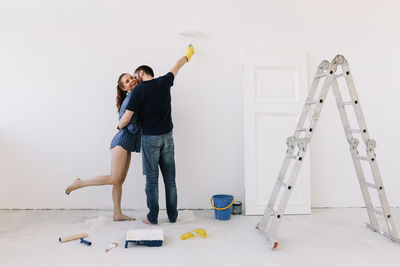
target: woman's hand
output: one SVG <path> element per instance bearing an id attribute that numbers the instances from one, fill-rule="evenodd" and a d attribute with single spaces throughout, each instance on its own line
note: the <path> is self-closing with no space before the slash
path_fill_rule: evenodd
<path id="1" fill-rule="evenodd" d="M 121 130 L 123 128 L 127 126 L 131 119 L 134 113 L 133 111 L 127 110 L 126 110 L 120 120 L 118 125 L 117 129 Z"/>

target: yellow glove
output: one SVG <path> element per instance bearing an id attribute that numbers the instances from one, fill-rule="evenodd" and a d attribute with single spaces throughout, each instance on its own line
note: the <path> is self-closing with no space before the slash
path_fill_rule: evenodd
<path id="1" fill-rule="evenodd" d="M 188 62 L 189 62 L 191 58 L 194 53 L 194 49 L 192 45 L 190 43 L 188 47 L 189 48 L 187 48 L 185 56 L 187 57 Z"/>

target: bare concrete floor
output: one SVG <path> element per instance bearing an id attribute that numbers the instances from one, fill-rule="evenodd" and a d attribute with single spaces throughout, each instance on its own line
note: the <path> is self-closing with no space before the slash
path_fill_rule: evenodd
<path id="1" fill-rule="evenodd" d="M 305 266 L 309 267 L 384 266 L 400 266 L 400 246 L 365 227 L 365 223 L 368 219 L 366 209 L 353 208 L 349 209 L 314 209 L 311 216 L 301 215 L 284 216 L 278 234 L 280 245 L 278 250 L 272 251 L 263 237 L 255 228 L 256 223 L 260 220 L 261 216 L 251 216 L 235 215 L 228 221 L 217 221 L 212 210 L 191 211 L 187 210 L 181 211 L 179 219 L 175 224 L 169 223 L 164 212 L 159 215 L 160 226 L 146 226 L 141 221 L 145 215 L 144 211 L 129 210 L 124 212 L 130 216 L 135 216 L 139 220 L 132 222 L 112 222 L 112 211 L 102 210 L 0 210 L 0 266 L 156 266 L 257 266 Z M 162 247 L 129 246 L 126 250 L 124 247 L 126 232 L 131 229 L 154 229 L 163 228 L 165 241 Z M 58 237 L 81 232 L 89 233 L 87 240 L 92 241 L 92 246 L 83 245 L 78 240 L 59 244 Z M 208 235 L 206 239 L 181 240 L 179 235 L 197 228 L 205 228 Z M 397 228 L 400 230 L 400 209 L 392 209 Z M 105 254 L 105 250 L 111 242 L 117 242 L 119 246 Z"/>

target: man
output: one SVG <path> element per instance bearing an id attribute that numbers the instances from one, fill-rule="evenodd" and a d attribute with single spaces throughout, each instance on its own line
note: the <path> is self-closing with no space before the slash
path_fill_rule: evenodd
<path id="1" fill-rule="evenodd" d="M 177 192 L 175 178 L 174 145 L 172 132 L 173 126 L 171 115 L 171 98 L 170 89 L 177 74 L 181 67 L 189 61 L 194 52 L 193 46 L 189 44 L 185 56 L 181 57 L 173 67 L 166 75 L 154 79 L 153 70 L 148 66 L 143 65 L 137 68 L 134 74 L 139 83 L 134 90 L 126 111 L 119 123 L 118 127 L 121 129 L 129 123 L 134 112 L 138 113 L 142 126 L 142 146 L 143 172 L 146 177 L 146 190 L 147 204 L 149 212 L 143 222 L 149 224 L 158 224 L 159 203 L 158 198 L 158 186 L 159 166 L 164 179 L 167 211 L 169 222 L 175 223 L 178 215 L 177 206 Z"/>

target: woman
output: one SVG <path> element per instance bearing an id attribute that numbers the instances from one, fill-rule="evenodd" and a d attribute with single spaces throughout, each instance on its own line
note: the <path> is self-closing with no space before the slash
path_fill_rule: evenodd
<path id="1" fill-rule="evenodd" d="M 129 124 L 117 133 L 112 140 L 110 148 L 112 156 L 111 165 L 111 175 L 99 176 L 84 180 L 77 178 L 65 191 L 67 195 L 77 189 L 88 186 L 113 185 L 112 195 L 114 210 L 113 221 L 135 220 L 135 219 L 122 214 L 121 207 L 122 185 L 126 178 L 130 163 L 131 156 L 131 152 L 140 152 L 141 129 L 138 127 L 137 116 L 136 113 L 132 118 Z M 125 73 L 119 76 L 117 87 L 117 106 L 120 120 L 125 111 L 130 98 L 132 95 L 132 91 L 138 82 L 132 75 Z"/>

